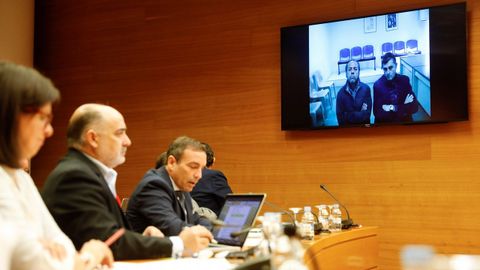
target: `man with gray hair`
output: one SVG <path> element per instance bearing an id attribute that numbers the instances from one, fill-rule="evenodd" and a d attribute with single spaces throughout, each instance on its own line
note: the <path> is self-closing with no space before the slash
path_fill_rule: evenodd
<path id="1" fill-rule="evenodd" d="M 125 154 L 131 142 L 126 133 L 127 128 L 123 116 L 115 109 L 109 106 L 97 104 L 86 104 L 77 108 L 70 119 L 68 126 L 67 135 L 69 149 L 67 153 L 48 177 L 42 192 L 42 196 L 47 206 L 60 227 L 71 239 L 77 249 L 88 239 L 99 239 L 104 241 L 121 228 L 125 228 L 125 234 L 110 246 L 116 260 L 157 258 L 192 254 L 207 246 L 212 237 L 208 230 L 192 229 L 188 228 L 179 232 L 179 237 L 164 238 L 162 232 L 153 226 L 145 227 L 142 234 L 132 231 L 121 209 L 115 187 L 117 172 L 113 169 L 126 161 Z"/>

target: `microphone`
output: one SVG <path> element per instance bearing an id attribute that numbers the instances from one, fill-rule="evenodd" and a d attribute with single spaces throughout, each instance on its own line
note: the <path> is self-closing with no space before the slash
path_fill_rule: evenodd
<path id="1" fill-rule="evenodd" d="M 283 214 L 288 216 L 293 225 L 293 227 L 296 227 L 296 223 L 294 218 L 291 212 L 289 211 L 287 211 L 275 204 L 267 201 L 264 202 L 264 203 L 277 210 L 283 215 Z"/>
<path id="2" fill-rule="evenodd" d="M 353 226 L 355 226 L 353 221 L 350 217 L 348 210 L 336 197 L 331 194 L 323 184 L 320 184 L 320 188 L 322 189 L 330 195 L 338 204 L 344 208 L 347 215 L 347 219 L 346 220 L 342 220 L 342 229 L 348 229 Z"/>
<path id="3" fill-rule="evenodd" d="M 230 236 L 231 238 L 235 238 L 240 236 L 246 233 L 247 233 L 255 227 L 247 227 L 243 229 L 238 231 L 232 232 L 231 232 Z"/>
<path id="4" fill-rule="evenodd" d="M 215 228 L 216 227 L 223 227 L 228 225 L 223 221 L 218 219 L 217 219 L 209 219 L 209 220 Z"/>

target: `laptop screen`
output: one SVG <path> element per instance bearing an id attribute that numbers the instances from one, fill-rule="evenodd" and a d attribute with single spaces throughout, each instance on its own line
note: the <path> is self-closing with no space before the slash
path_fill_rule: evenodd
<path id="1" fill-rule="evenodd" d="M 220 213 L 219 218 L 221 220 L 225 223 L 225 226 L 214 228 L 213 233 L 214 238 L 221 244 L 236 246 L 243 246 L 248 233 L 244 233 L 236 237 L 231 237 L 231 233 L 241 231 L 241 230 L 252 226 L 267 194 L 227 194 L 226 201 Z"/>

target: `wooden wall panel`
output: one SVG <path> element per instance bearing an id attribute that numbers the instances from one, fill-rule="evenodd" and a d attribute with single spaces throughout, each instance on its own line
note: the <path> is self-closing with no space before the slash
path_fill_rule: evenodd
<path id="1" fill-rule="evenodd" d="M 6 60 L 27 66 L 33 66 L 34 13 L 34 1 L 32 0 L 13 1 L 5 0 L 0 0 L 0 60 Z"/>
<path id="2" fill-rule="evenodd" d="M 418 243 L 434 245 L 439 252 L 456 253 L 480 253 L 478 242 L 480 231 L 475 220 L 480 214 L 480 182 L 476 179 L 480 173 L 480 127 L 479 114 L 480 96 L 477 92 L 480 86 L 478 67 L 479 59 L 480 7 L 472 0 L 468 2 L 469 17 L 468 68 L 470 108 L 470 121 L 420 126 L 397 126 L 366 129 L 356 128 L 307 132 L 284 132 L 280 130 L 280 27 L 352 16 L 360 16 L 388 10 L 410 8 L 455 2 L 418 0 L 402 1 L 360 0 L 317 1 L 298 0 L 262 1 L 136 1 L 87 0 L 78 2 L 54 1 L 37 1 L 36 43 L 35 58 L 37 66 L 54 80 L 62 92 L 63 101 L 56 109 L 54 122 L 55 134 L 33 161 L 33 174 L 39 187 L 65 149 L 65 126 L 69 116 L 77 106 L 85 102 L 100 102 L 112 105 L 124 113 L 133 144 L 129 149 L 126 163 L 118 168 L 119 176 L 117 187 L 121 196 L 129 196 L 144 173 L 174 137 L 185 134 L 211 143 L 218 157 L 216 167 L 225 172 L 235 192 L 268 192 L 268 200 L 284 208 L 333 202 L 318 186 L 324 182 L 349 209 L 356 223 L 379 226 L 381 269 L 399 269 L 399 251 L 404 244 Z"/>

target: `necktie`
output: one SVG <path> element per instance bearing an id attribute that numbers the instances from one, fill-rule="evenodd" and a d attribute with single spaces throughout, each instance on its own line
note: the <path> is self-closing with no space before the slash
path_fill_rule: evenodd
<path id="1" fill-rule="evenodd" d="M 121 207 L 121 201 L 119 195 L 118 197 L 118 193 L 116 196 L 116 200 L 119 206 Z"/>
<path id="2" fill-rule="evenodd" d="M 175 191 L 176 196 L 179 202 L 184 213 L 185 221 L 188 222 L 187 215 L 187 213 L 185 203 L 185 197 L 182 191 Z"/>

